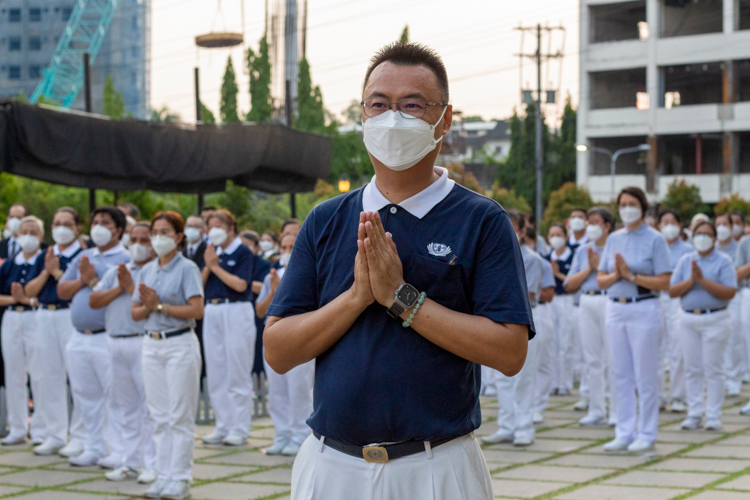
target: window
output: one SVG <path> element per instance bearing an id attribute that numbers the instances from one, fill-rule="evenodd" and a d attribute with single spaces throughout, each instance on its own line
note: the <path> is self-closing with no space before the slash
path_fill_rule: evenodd
<path id="1" fill-rule="evenodd" d="M 20 66 L 9 66 L 9 70 L 8 77 L 11 80 L 20 80 L 21 78 L 21 70 Z"/>
<path id="2" fill-rule="evenodd" d="M 13 9 L 9 9 L 9 22 L 21 22 L 21 9 L 17 8 Z"/>
<path id="3" fill-rule="evenodd" d="M 64 7 L 63 7 L 61 11 L 61 16 L 63 21 L 68 21 L 72 14 L 72 8 Z"/>
<path id="4" fill-rule="evenodd" d="M 40 51 L 41 49 L 41 37 L 39 36 L 30 36 L 28 41 L 29 45 L 29 50 L 32 51 Z"/>
<path id="5" fill-rule="evenodd" d="M 40 22 L 41 20 L 41 8 L 30 8 L 29 11 L 29 21 L 32 22 Z"/>
<path id="6" fill-rule="evenodd" d="M 33 65 L 29 67 L 29 78 L 33 79 L 40 78 L 41 78 L 42 74 L 41 67 L 37 65 Z"/>
<path id="7" fill-rule="evenodd" d="M 9 39 L 9 51 L 20 51 L 21 49 L 21 37 L 19 36 L 11 36 Z"/>

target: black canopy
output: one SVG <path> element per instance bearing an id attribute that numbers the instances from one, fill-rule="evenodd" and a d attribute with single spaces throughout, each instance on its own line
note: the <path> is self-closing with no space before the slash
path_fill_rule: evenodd
<path id="1" fill-rule="evenodd" d="M 152 190 L 168 192 L 201 193 L 224 191 L 226 179 L 246 187 L 273 193 L 303 192 L 313 190 L 316 180 L 327 177 L 330 168 L 331 142 L 329 138 L 294 130 L 275 124 L 239 124 L 228 126 L 201 125 L 195 126 L 157 123 L 131 120 L 117 121 L 76 112 L 63 112 L 18 102 L 0 101 L 0 171 L 45 181 L 77 187 L 116 190 Z"/>

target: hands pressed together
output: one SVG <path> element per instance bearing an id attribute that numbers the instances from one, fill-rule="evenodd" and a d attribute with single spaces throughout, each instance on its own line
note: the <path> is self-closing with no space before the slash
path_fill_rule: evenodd
<path id="1" fill-rule="evenodd" d="M 600 262 L 600 258 L 599 253 L 595 250 L 593 248 L 589 247 L 587 251 L 589 267 L 591 272 L 597 273 Z"/>
<path id="2" fill-rule="evenodd" d="M 634 276 L 627 263 L 620 253 L 615 253 L 615 273 L 621 278 L 631 281 L 633 280 Z"/>

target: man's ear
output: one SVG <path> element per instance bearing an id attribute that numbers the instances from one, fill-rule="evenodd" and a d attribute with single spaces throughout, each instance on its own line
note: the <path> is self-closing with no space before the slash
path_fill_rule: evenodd
<path id="1" fill-rule="evenodd" d="M 453 116 L 453 110 L 452 105 L 448 105 L 445 113 L 443 117 L 443 124 L 442 135 L 445 136 L 448 134 L 452 126 Z"/>

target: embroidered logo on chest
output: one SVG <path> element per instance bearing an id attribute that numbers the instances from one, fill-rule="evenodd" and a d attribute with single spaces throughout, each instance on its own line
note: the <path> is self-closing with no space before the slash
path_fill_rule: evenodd
<path id="1" fill-rule="evenodd" d="M 446 256 L 452 252 L 451 247 L 444 244 L 436 243 L 431 243 L 427 245 L 428 253 L 431 255 L 438 257 L 442 257 Z"/>

